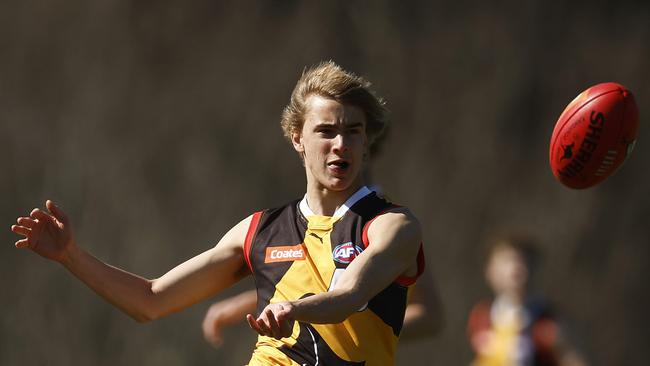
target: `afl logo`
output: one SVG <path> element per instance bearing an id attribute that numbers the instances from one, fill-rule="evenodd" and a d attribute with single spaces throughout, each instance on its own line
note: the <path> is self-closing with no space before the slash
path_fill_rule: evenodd
<path id="1" fill-rule="evenodd" d="M 363 251 L 359 246 L 355 245 L 351 242 L 347 242 L 339 245 L 333 249 L 333 258 L 336 262 L 344 264 L 349 264 L 358 255 Z"/>

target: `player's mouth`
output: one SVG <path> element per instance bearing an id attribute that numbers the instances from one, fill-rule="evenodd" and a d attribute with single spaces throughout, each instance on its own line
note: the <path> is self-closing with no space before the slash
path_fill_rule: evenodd
<path id="1" fill-rule="evenodd" d="M 350 163 L 348 161 L 341 159 L 336 159 L 338 160 L 333 160 L 327 163 L 328 169 L 335 175 L 341 175 L 347 172 L 348 168 L 350 167 Z"/>

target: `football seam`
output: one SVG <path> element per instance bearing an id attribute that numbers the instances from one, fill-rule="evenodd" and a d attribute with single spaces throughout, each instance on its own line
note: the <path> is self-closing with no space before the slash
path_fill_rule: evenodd
<path id="1" fill-rule="evenodd" d="M 565 119 L 564 123 L 560 126 L 555 126 L 554 133 L 557 129 L 558 132 L 562 130 L 565 126 L 575 115 L 577 113 L 593 100 L 607 94 L 614 92 L 623 92 L 622 88 L 617 88 L 617 89 L 604 92 L 596 95 L 589 99 L 585 102 L 581 104 L 581 106 L 574 111 L 570 116 Z M 556 146 L 556 141 L 558 140 L 560 133 L 554 135 L 554 137 L 551 143 L 550 157 L 552 161 L 553 153 Z"/>

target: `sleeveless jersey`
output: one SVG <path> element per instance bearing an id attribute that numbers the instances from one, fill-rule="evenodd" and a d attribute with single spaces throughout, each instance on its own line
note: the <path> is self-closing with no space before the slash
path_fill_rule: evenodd
<path id="1" fill-rule="evenodd" d="M 551 366 L 558 365 L 559 361 L 555 352 L 558 341 L 558 326 L 551 312 L 545 302 L 530 298 L 524 305 L 519 317 L 500 321 L 495 313 L 493 302 L 484 300 L 474 306 L 469 317 L 467 329 L 468 335 L 476 354 L 475 360 L 471 365 L 480 366 L 524 365 L 541 366 Z"/>
<path id="2" fill-rule="evenodd" d="M 246 239 L 244 251 L 247 263 L 254 276 L 257 289 L 257 311 L 258 315 L 269 303 L 289 301 L 324 292 L 334 287 L 338 277 L 355 258 L 368 246 L 367 229 L 373 219 L 391 209 L 397 207 L 363 186 L 332 217 L 313 215 L 305 200 L 292 202 L 282 207 L 254 213 Z M 415 277 L 400 277 L 375 296 L 364 306 L 340 324 L 312 324 L 296 322 L 291 336 L 279 340 L 259 335 L 250 365 L 357 365 L 377 366 L 393 364 L 398 339 L 403 322 L 409 287 L 424 270 L 424 257 L 421 247 L 417 258 L 418 270 Z"/>

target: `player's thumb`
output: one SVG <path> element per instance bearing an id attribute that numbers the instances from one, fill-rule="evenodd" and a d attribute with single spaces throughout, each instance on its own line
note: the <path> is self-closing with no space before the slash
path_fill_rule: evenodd
<path id="1" fill-rule="evenodd" d="M 47 200 L 46 202 L 46 206 L 49 212 L 59 221 L 64 224 L 68 224 L 68 218 L 66 214 L 52 201 L 51 200 Z"/>

